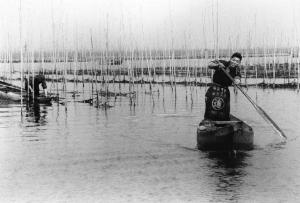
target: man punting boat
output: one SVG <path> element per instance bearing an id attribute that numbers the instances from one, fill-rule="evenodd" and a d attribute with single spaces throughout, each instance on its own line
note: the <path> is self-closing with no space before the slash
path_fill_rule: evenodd
<path id="1" fill-rule="evenodd" d="M 205 97 L 205 101 L 206 105 L 204 119 L 213 120 L 222 120 L 224 121 L 229 120 L 230 110 L 230 92 L 228 86 L 232 85 L 232 80 L 223 72 L 222 68 L 231 75 L 234 79 L 236 84 L 239 84 L 241 80 L 240 67 L 242 56 L 240 53 L 236 52 L 231 57 L 229 61 L 221 60 L 214 60 L 209 63 L 208 68 L 215 70 L 213 77 L 213 83 L 211 87 L 207 91 Z"/>

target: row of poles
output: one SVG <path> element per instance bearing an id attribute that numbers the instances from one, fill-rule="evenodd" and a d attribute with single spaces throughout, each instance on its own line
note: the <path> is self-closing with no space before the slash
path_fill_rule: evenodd
<path id="1" fill-rule="evenodd" d="M 36 71 L 35 60 L 38 58 L 42 67 L 42 74 L 51 75 L 51 90 L 56 88 L 56 93 L 60 92 L 58 83 L 62 83 L 63 92 L 67 92 L 67 87 L 66 82 L 72 80 L 68 79 L 72 72 L 75 92 L 80 76 L 83 87 L 89 81 L 91 90 L 91 100 L 95 91 L 98 97 L 101 92 L 109 93 L 109 83 L 114 83 L 127 82 L 129 85 L 129 93 L 134 92 L 135 84 L 140 83 L 149 83 L 149 91 L 153 91 L 153 84 L 158 83 L 158 75 L 162 76 L 162 83 L 171 85 L 171 89 L 176 91 L 176 84 L 180 83 L 192 85 L 202 84 L 202 78 L 211 78 L 212 73 L 207 68 L 207 62 L 211 59 L 216 58 L 229 57 L 233 50 L 223 53 L 219 48 L 219 23 L 218 0 L 216 2 L 216 11 L 212 8 L 213 27 L 214 39 L 214 50 L 210 50 L 206 48 L 200 51 L 190 51 L 185 46 L 185 51 L 181 51 L 180 56 L 178 56 L 174 48 L 173 27 L 171 27 L 171 49 L 162 51 L 153 51 L 149 49 L 145 50 L 129 49 L 124 51 L 114 52 L 109 49 L 109 44 L 108 21 L 105 36 L 105 50 L 96 52 L 98 51 L 94 48 L 94 41 L 92 35 L 90 37 L 91 50 L 81 51 L 80 52 L 77 45 L 75 51 L 67 51 L 63 44 L 62 51 L 58 51 L 57 43 L 55 39 L 55 28 L 53 20 L 53 51 L 49 61 L 49 56 L 45 52 L 41 51 L 38 57 L 35 57 L 35 51 L 24 50 L 22 34 L 22 5 L 21 0 L 19 6 L 20 40 L 20 73 L 21 83 L 23 84 L 24 74 L 30 75 L 34 75 Z M 266 78 L 273 78 L 273 84 L 275 87 L 276 72 L 282 68 L 281 64 L 276 62 L 278 52 L 275 44 L 274 49 L 273 63 L 267 62 L 267 52 L 265 48 L 263 54 L 264 59 L 263 63 L 253 65 L 250 61 L 251 57 L 250 49 L 242 51 L 247 59 L 243 70 L 246 84 L 246 79 L 250 76 L 248 72 L 249 67 L 254 67 L 255 71 L 255 78 L 260 78 L 259 73 L 263 73 L 264 83 L 269 81 Z M 288 77 L 288 83 L 291 78 L 297 79 L 298 88 L 299 90 L 299 48 L 297 49 L 291 49 L 287 57 L 287 63 L 283 63 L 283 68 L 287 67 Z M 12 53 L 4 54 L 5 61 L 9 61 L 9 67 L 14 67 Z M 194 58 L 202 58 L 204 62 L 201 64 L 191 65 Z M 184 65 L 178 66 L 176 63 L 178 59 L 185 61 Z M 25 69 L 24 65 L 28 65 L 30 60 L 32 65 L 30 71 L 28 67 Z M 50 71 L 46 66 L 46 60 L 51 63 Z M 162 65 L 158 66 L 154 63 L 158 61 L 162 61 Z M 272 77 L 269 76 L 271 66 L 273 74 Z M 179 76 L 185 78 L 184 81 L 180 81 Z M 203 84 L 207 84 L 211 80 L 205 80 Z M 296 54 L 296 61 L 293 62 L 294 56 Z M 68 64 L 73 72 L 68 70 Z M 198 52 L 202 53 L 200 57 L 198 56 Z M 259 51 L 254 49 L 254 53 Z M 136 64 L 140 62 L 140 67 Z M 169 76 L 169 80 L 165 79 Z M 200 81 L 196 80 L 200 77 Z M 62 81 L 60 77 L 62 74 Z"/>

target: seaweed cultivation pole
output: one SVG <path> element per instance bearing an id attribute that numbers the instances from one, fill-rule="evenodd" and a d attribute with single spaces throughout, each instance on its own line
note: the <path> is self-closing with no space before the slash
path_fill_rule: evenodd
<path id="1" fill-rule="evenodd" d="M 77 69 L 78 65 L 78 49 L 76 44 L 76 48 L 73 59 L 74 68 L 73 73 L 73 79 L 74 77 L 73 82 L 74 80 L 73 86 L 73 88 L 74 94 L 77 89 L 78 83 Z"/>
<path id="2" fill-rule="evenodd" d="M 273 88 L 275 88 L 275 84 L 276 76 L 275 74 L 276 70 L 276 38 L 274 41 L 274 45 L 273 60 Z"/>
<path id="3" fill-rule="evenodd" d="M 26 59 L 25 57 L 26 67 L 26 73 L 25 71 L 27 81 L 29 81 L 29 52 L 27 50 L 27 46 L 25 41 L 25 51 L 24 49 L 25 53 L 25 55 Z M 27 95 L 29 95 L 29 88 L 27 88 Z M 29 99 L 29 97 L 27 97 L 27 102 Z"/>
<path id="4" fill-rule="evenodd" d="M 148 48 L 149 56 L 146 56 L 147 68 L 148 74 L 147 81 L 149 84 L 149 91 L 152 92 L 152 87 L 151 72 L 150 68 L 151 64 L 152 57 L 151 59 L 152 56 L 151 55 L 151 50 L 149 49 Z"/>
<path id="5" fill-rule="evenodd" d="M 212 17 L 212 35 L 214 36 L 213 39 L 213 47 L 214 51 L 212 52 L 211 57 L 214 58 L 216 53 L 216 48 L 215 37 L 216 39 L 215 34 L 215 24 L 214 20 L 215 22 L 214 17 L 214 0 L 212 2 L 212 8 L 211 12 L 213 13 L 211 13 Z M 212 68 L 211 73 L 211 79 L 212 81 L 214 71 Z M 217 56 L 216 56 L 217 58 L 219 57 Z"/>
<path id="6" fill-rule="evenodd" d="M 62 74 L 62 89 L 65 95 L 67 91 L 66 88 L 66 81 L 67 73 L 68 57 L 68 53 L 65 47 L 65 45 L 67 42 L 67 41 L 64 30 L 63 29 L 63 23 L 61 27 L 62 39 L 62 62 L 64 62 L 60 65 L 62 65 L 61 76 Z"/>
<path id="7" fill-rule="evenodd" d="M 300 72 L 300 63 L 299 65 L 300 61 L 299 59 L 300 55 L 300 45 L 299 43 L 298 49 L 297 64 L 297 73 L 298 71 L 297 80 L 297 90 L 299 93 L 299 84 L 300 80 L 299 82 Z"/>
<path id="8" fill-rule="evenodd" d="M 254 50 L 253 55 L 254 59 L 255 59 L 253 63 L 254 63 L 255 73 L 255 83 L 257 89 L 258 79 L 258 65 L 260 62 L 258 56 L 259 56 L 258 54 L 257 47 L 258 46 L 254 45 Z M 257 40 L 257 30 L 256 21 L 257 17 L 256 19 L 256 13 L 254 16 L 254 32 L 253 36 L 254 40 L 253 40 L 254 42 L 256 38 Z M 257 98 L 257 91 L 256 93 L 256 100 Z"/>
<path id="9" fill-rule="evenodd" d="M 153 75 L 152 79 L 153 77 L 153 83 L 154 81 L 153 87 L 155 85 L 156 73 L 156 66 L 155 62 L 157 61 L 157 51 L 154 47 L 154 57 L 153 60 L 154 58 L 152 65 L 153 71 Z"/>
<path id="10" fill-rule="evenodd" d="M 207 41 L 205 29 L 206 26 L 205 21 L 205 13 L 203 9 L 203 13 L 202 30 L 203 34 L 204 48 L 204 63 L 200 65 L 203 67 L 204 65 L 205 71 L 205 91 L 207 87 L 207 80 L 209 76 L 208 75 L 208 59 L 209 55 L 207 47 Z M 201 72 L 203 73 L 202 69 L 201 67 Z M 201 82 L 201 77 L 200 80 Z"/>
<path id="11" fill-rule="evenodd" d="M 45 66 L 44 59 L 45 61 L 44 51 L 41 46 L 42 46 L 42 42 L 40 39 L 40 58 L 42 70 L 42 74 L 45 75 Z"/>
<path id="12" fill-rule="evenodd" d="M 90 29 L 90 38 L 91 48 L 89 52 L 89 60 L 91 65 L 90 70 L 90 75 L 92 75 L 92 77 L 90 81 L 92 86 L 91 95 L 92 95 L 91 97 L 93 103 L 94 87 L 94 82 L 95 78 L 94 77 L 95 74 L 94 67 L 95 69 L 94 65 L 93 50 L 93 43 L 92 32 Z M 96 92 L 98 95 L 97 89 Z M 98 99 L 98 97 L 96 98 Z M 98 100 L 97 101 L 98 104 Z"/>
<path id="13" fill-rule="evenodd" d="M 85 70 L 86 58 L 84 58 L 85 50 L 82 50 L 81 48 L 80 54 L 81 58 L 80 62 L 81 60 L 81 68 L 82 82 L 82 87 L 84 91 L 85 83 L 85 79 L 84 74 L 85 76 Z"/>
<path id="14" fill-rule="evenodd" d="M 195 49 L 193 53 L 193 57 L 196 61 L 196 65 L 194 62 L 194 82 L 193 86 L 195 87 L 197 83 L 197 77 L 198 73 L 199 61 L 197 56 L 197 52 Z M 196 88 L 196 92 L 197 94 L 197 90 Z"/>
<path id="15" fill-rule="evenodd" d="M 12 63 L 12 52 L 10 42 L 10 38 L 8 33 L 7 45 L 8 49 L 7 54 L 7 64 L 9 68 L 9 78 L 11 84 L 13 70 Z"/>
<path id="16" fill-rule="evenodd" d="M 170 65 L 170 74 L 171 88 L 173 92 L 173 85 L 174 83 L 175 97 L 175 103 L 177 98 L 176 83 L 176 73 L 174 65 L 174 59 L 175 55 L 174 50 L 174 34 L 173 27 L 172 14 L 171 5 L 169 5 L 169 15 L 170 23 L 171 39 L 171 47 L 170 54 L 171 52 Z"/>
<path id="17" fill-rule="evenodd" d="M 163 88 L 165 84 L 166 70 L 166 51 L 167 53 L 166 47 L 163 52 L 163 58 L 162 56 L 163 60 L 162 58 L 163 62 L 163 80 L 162 78 L 163 84 Z"/>
<path id="18" fill-rule="evenodd" d="M 76 38 L 75 36 L 76 40 L 76 49 L 74 55 L 74 87 L 73 85 L 74 93 L 76 89 L 77 91 L 78 83 L 78 77 L 77 73 L 78 63 L 78 33 L 77 24 L 76 26 Z"/>
<path id="19" fill-rule="evenodd" d="M 185 82 L 185 86 L 190 85 L 190 80 L 189 67 L 190 69 L 189 65 L 190 67 L 189 60 L 189 53 L 187 49 L 186 34 L 185 37 L 185 52 L 186 58 L 185 62 L 187 63 L 185 63 L 186 69 Z M 187 87 L 184 89 L 186 89 L 186 101 L 188 96 L 187 95 L 188 94 L 187 91 Z"/>
<path id="20" fill-rule="evenodd" d="M 218 0 L 216 0 L 216 13 L 217 11 L 216 16 L 216 57 L 218 58 L 220 57 L 219 52 L 219 20 L 218 5 Z"/>
<path id="21" fill-rule="evenodd" d="M 34 51 L 32 48 L 31 55 L 31 69 L 32 79 L 31 77 L 32 81 L 32 86 L 34 87 L 34 80 L 35 75 L 34 64 Z M 34 88 L 33 89 L 33 100 L 35 96 L 34 90 L 35 91 L 34 89 L 36 88 Z M 28 74 L 29 76 L 29 71 Z"/>
<path id="22" fill-rule="evenodd" d="M 106 74 L 104 86 L 105 90 L 105 105 L 108 101 L 108 74 L 110 66 L 108 55 L 109 53 L 109 29 L 108 14 L 107 12 L 106 21 L 105 40 L 105 57 L 106 71 L 105 76 Z"/>
<path id="23" fill-rule="evenodd" d="M 169 79 L 171 87 L 172 92 L 173 90 L 173 85 L 172 76 L 173 72 L 172 67 L 171 50 L 168 50 L 168 57 L 169 67 L 168 65 L 169 69 Z"/>
<path id="24" fill-rule="evenodd" d="M 64 83 L 64 87 L 65 95 L 64 93 L 65 97 L 65 111 L 67 111 L 67 107 L 68 99 L 66 93 L 67 95 L 67 83 L 66 85 L 67 77 L 67 65 L 68 67 L 69 61 L 69 57 L 68 50 L 65 50 L 65 65 L 66 67 L 64 67 L 64 77 L 63 81 Z"/>
<path id="25" fill-rule="evenodd" d="M 132 94 L 130 93 L 133 93 L 134 83 L 134 78 L 133 80 L 134 75 L 133 66 L 134 54 L 134 50 L 130 50 L 129 53 L 130 51 L 129 55 L 130 53 L 130 64 L 128 68 L 129 85 L 130 101 L 130 106 L 132 103 L 132 96 L 131 96 Z"/>
<path id="26" fill-rule="evenodd" d="M 55 29 L 54 18 L 53 1 L 51 4 L 51 12 L 52 16 L 51 14 L 52 20 L 52 31 L 53 43 L 52 41 L 53 45 L 52 62 L 54 65 L 53 67 L 52 65 L 52 77 L 50 91 L 51 91 L 53 84 L 54 86 L 54 81 L 53 77 L 54 73 L 56 77 L 56 82 L 58 82 L 57 69 L 57 63 L 56 65 L 57 59 L 56 43 L 55 36 Z M 56 93 L 58 96 L 58 84 L 56 84 Z"/>
<path id="27" fill-rule="evenodd" d="M 91 87 L 89 75 L 89 67 L 88 69 L 89 61 L 87 55 L 87 51 L 85 48 L 84 53 L 84 67 L 83 76 L 86 72 L 87 76 L 87 79 L 86 80 L 88 84 L 88 88 L 89 92 L 90 93 L 91 93 Z M 90 94 L 90 99 L 92 100 L 92 95 Z"/>
<path id="28" fill-rule="evenodd" d="M 264 39 L 264 46 L 263 50 L 264 60 L 264 70 L 263 83 L 265 84 L 268 77 L 267 72 L 267 65 L 266 56 L 267 58 L 266 54 L 267 56 L 266 50 L 265 37 Z"/>
<path id="29" fill-rule="evenodd" d="M 116 67 L 112 68 L 111 72 L 112 74 L 113 80 L 112 78 L 113 82 L 113 86 L 114 98 L 116 98 L 116 94 L 115 81 L 116 77 L 115 68 Z M 115 63 L 116 59 L 115 56 L 115 52 L 112 52 L 112 60 L 115 67 Z M 97 88 L 97 83 L 96 85 L 96 90 L 98 93 Z M 118 63 L 117 61 L 116 64 Z M 97 80 L 95 81 L 97 82 Z M 97 98 L 98 100 L 98 97 Z"/>
<path id="30" fill-rule="evenodd" d="M 291 72 L 292 58 L 292 47 L 290 50 L 290 53 L 288 57 L 288 85 L 290 82 Z"/>
<path id="31" fill-rule="evenodd" d="M 249 54 L 250 54 L 251 46 L 251 34 L 249 30 L 248 37 L 248 45 L 246 51 L 246 63 L 244 67 L 244 79 L 246 87 L 247 87 L 247 72 L 249 67 L 251 66 Z"/>
<path id="32" fill-rule="evenodd" d="M 258 79 L 258 58 L 257 61 L 254 62 L 255 70 L 255 77 L 256 81 L 255 84 L 257 89 Z M 256 54 L 258 53 L 256 48 L 254 48 L 254 56 L 256 59 Z"/>
<path id="33" fill-rule="evenodd" d="M 22 6 L 21 1 L 23 0 L 20 0 L 19 3 L 19 29 L 20 51 L 20 67 L 21 71 L 20 69 L 21 77 L 21 87 L 23 86 L 23 49 L 22 45 L 23 47 L 22 34 Z M 23 88 L 21 88 L 21 117 L 23 116 Z"/>
<path id="34" fill-rule="evenodd" d="M 101 82 L 100 91 L 102 91 L 102 88 L 104 84 L 104 71 L 103 67 L 104 69 L 104 64 L 105 52 L 103 51 L 101 51 L 100 66 L 101 66 L 100 73 L 100 78 Z"/>
<path id="35" fill-rule="evenodd" d="M 141 68 L 140 66 L 141 70 L 141 87 L 144 83 L 144 50 L 141 50 Z"/>

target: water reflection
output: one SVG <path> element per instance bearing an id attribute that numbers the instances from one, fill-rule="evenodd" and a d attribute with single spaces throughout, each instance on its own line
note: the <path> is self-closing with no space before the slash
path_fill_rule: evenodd
<path id="1" fill-rule="evenodd" d="M 210 171 L 209 176 L 213 179 L 214 189 L 215 189 L 214 193 L 213 202 L 225 202 L 238 201 L 242 193 L 242 189 L 245 182 L 244 180 L 247 175 L 246 167 L 248 166 L 248 160 L 250 156 L 248 152 L 243 152 L 241 151 L 236 153 L 234 152 L 208 152 L 207 157 L 210 161 L 211 165 L 209 167 Z"/>
<path id="2" fill-rule="evenodd" d="M 27 122 L 30 122 L 37 123 L 40 125 L 45 125 L 47 124 L 47 120 L 46 117 L 48 112 L 47 108 L 52 105 L 48 105 L 36 103 L 27 103 L 25 108 L 26 110 L 26 112 L 25 117 Z"/>

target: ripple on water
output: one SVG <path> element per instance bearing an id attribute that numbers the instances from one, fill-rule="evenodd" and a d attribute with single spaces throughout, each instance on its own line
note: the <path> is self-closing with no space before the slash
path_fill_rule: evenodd
<path id="1" fill-rule="evenodd" d="M 0 192 L 6 196 L 8 201 L 12 200 L 45 202 L 46 201 L 65 201 L 69 202 L 82 201 L 95 202 L 99 201 L 110 202 L 188 202 L 246 202 L 250 200 L 261 202 L 276 200 L 296 203 L 300 194 L 299 184 L 300 178 L 298 170 L 300 166 L 298 133 L 300 129 L 298 122 L 300 118 L 295 109 L 299 109 L 299 103 L 291 103 L 299 100 L 299 95 L 293 92 L 276 91 L 271 94 L 259 89 L 249 89 L 247 93 L 253 97 L 257 91 L 259 103 L 287 134 L 288 139 L 285 143 L 259 115 L 241 94 L 236 95 L 232 94 L 232 113 L 253 126 L 255 134 L 255 150 L 233 153 L 196 151 L 196 127 L 203 117 L 205 88 L 193 89 L 177 86 L 177 101 L 170 88 L 165 87 L 164 94 L 161 86 L 156 85 L 152 88 L 160 88 L 160 95 L 156 94 L 151 95 L 142 93 L 149 90 L 148 86 L 140 87 L 135 106 L 130 106 L 130 99 L 125 97 L 109 100 L 115 106 L 107 111 L 82 103 L 75 102 L 69 94 L 67 106 L 55 103 L 51 106 L 38 106 L 31 108 L 23 108 L 23 120 L 20 115 L 20 105 L 0 105 L 0 179 Z M 287 98 L 283 101 L 285 108 L 277 102 L 282 95 Z M 122 84 L 123 92 L 128 91 L 128 86 Z M 90 96 L 86 90 L 84 99 Z M 194 98 L 190 99 L 190 90 Z M 272 106 L 278 111 L 274 113 Z"/>

